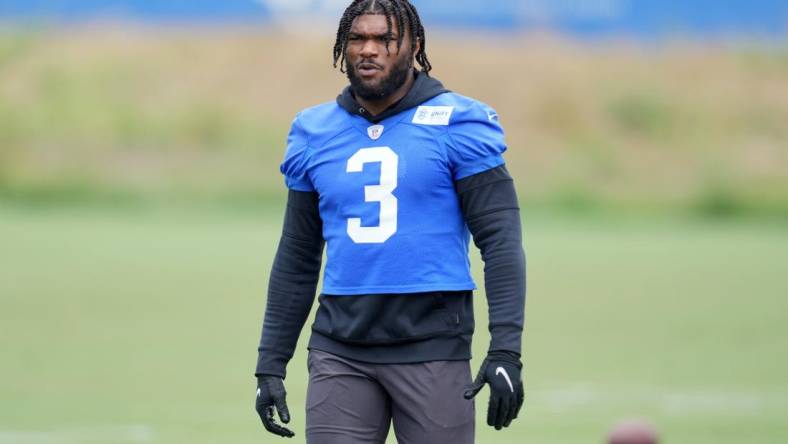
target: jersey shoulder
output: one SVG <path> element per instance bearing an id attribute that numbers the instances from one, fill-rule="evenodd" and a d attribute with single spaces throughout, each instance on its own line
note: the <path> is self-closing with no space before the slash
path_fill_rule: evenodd
<path id="1" fill-rule="evenodd" d="M 315 148 L 320 146 L 328 140 L 332 138 L 337 134 L 346 130 L 351 127 L 350 114 L 336 103 L 336 101 L 328 102 L 305 109 L 298 113 L 294 122 L 294 126 L 298 125 L 306 138 L 308 138 L 310 147 Z"/>
<path id="2" fill-rule="evenodd" d="M 329 102 L 306 109 L 297 114 L 293 121 L 287 141 L 287 147 L 283 161 L 280 166 L 280 171 L 285 177 L 285 182 L 289 189 L 299 191 L 313 191 L 314 189 L 308 174 L 310 158 L 317 148 L 321 147 L 329 140 L 349 127 L 348 113 L 342 109 L 334 102 Z"/>
<path id="3" fill-rule="evenodd" d="M 415 111 L 412 123 L 421 126 L 430 126 L 444 132 L 442 137 L 455 181 L 499 166 L 504 163 L 502 155 L 507 149 L 504 132 L 499 122 L 497 113 L 493 108 L 477 100 L 455 93 L 444 93 L 426 102 Z"/>
<path id="4" fill-rule="evenodd" d="M 470 122 L 492 122 L 498 125 L 498 114 L 492 107 L 478 100 L 453 92 L 448 92 L 439 95 L 422 104 L 422 106 L 445 107 L 450 107 L 450 118 L 448 122 L 448 126 Z"/>

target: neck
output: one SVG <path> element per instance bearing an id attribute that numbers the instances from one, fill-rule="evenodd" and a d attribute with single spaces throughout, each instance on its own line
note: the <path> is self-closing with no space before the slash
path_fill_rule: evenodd
<path id="1" fill-rule="evenodd" d="M 357 96 L 355 97 L 358 103 L 373 115 L 377 115 L 383 112 L 393 104 L 405 97 L 412 87 L 415 81 L 415 74 L 413 70 L 411 70 L 405 82 L 395 92 L 388 96 L 377 100 L 368 100 Z"/>

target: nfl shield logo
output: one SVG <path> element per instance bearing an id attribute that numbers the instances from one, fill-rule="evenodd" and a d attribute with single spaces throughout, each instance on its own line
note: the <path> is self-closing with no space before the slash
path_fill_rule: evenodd
<path id="1" fill-rule="evenodd" d="M 378 140 L 382 135 L 384 130 L 384 126 L 382 125 L 375 125 L 368 128 L 368 133 L 369 137 L 373 140 Z"/>

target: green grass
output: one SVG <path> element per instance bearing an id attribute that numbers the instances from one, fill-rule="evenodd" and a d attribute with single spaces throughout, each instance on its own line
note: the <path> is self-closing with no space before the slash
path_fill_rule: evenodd
<path id="1" fill-rule="evenodd" d="M 281 206 L 273 205 L 266 211 L 176 210 L 24 207 L 0 206 L 0 444 L 59 443 L 243 443 L 278 442 L 264 433 L 253 410 L 253 370 L 267 277 L 280 227 Z M 496 432 L 483 424 L 486 390 L 477 404 L 479 443 L 598 443 L 611 423 L 628 416 L 646 416 L 658 425 L 669 443 L 772 443 L 788 441 L 788 299 L 788 231 L 785 226 L 740 222 L 618 220 L 599 216 L 576 219 L 526 213 L 526 243 L 529 260 L 528 324 L 525 344 L 526 403 L 523 416 L 508 431 Z M 306 371 L 303 338 L 286 380 L 298 443 L 303 440 Z M 483 294 L 478 295 L 474 368 L 478 366 L 488 339 Z"/>

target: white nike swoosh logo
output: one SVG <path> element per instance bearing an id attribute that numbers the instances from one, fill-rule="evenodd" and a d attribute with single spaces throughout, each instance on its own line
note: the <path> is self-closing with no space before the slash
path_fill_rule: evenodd
<path id="1" fill-rule="evenodd" d="M 502 374 L 504 377 L 509 386 L 512 393 L 514 392 L 513 385 L 508 374 L 504 368 L 500 366 L 496 368 L 496 370 L 495 374 L 497 375 Z"/>

